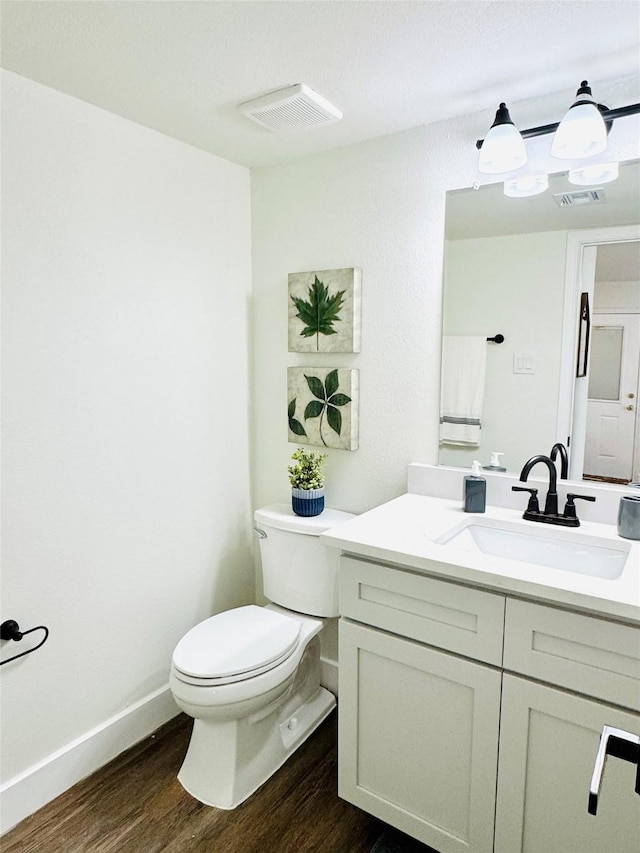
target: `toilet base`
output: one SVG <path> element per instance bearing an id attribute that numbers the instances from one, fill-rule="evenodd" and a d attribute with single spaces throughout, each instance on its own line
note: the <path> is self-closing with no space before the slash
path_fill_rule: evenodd
<path id="1" fill-rule="evenodd" d="M 296 707 L 290 700 L 282 709 L 279 704 L 272 712 L 257 714 L 252 718 L 222 722 L 203 719 L 195 719 L 189 747 L 178 776 L 179 781 L 187 792 L 206 805 L 228 810 L 236 808 L 272 776 L 327 717 L 336 706 L 335 696 L 320 686 L 313 695 Z"/>

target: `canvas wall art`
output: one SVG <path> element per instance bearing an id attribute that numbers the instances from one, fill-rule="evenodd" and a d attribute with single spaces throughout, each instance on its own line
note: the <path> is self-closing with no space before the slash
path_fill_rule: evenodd
<path id="1" fill-rule="evenodd" d="M 356 450 L 358 446 L 358 370 L 346 369 L 288 367 L 288 422 L 289 426 L 288 441 L 297 443 L 337 449 Z"/>
<path id="2" fill-rule="evenodd" d="M 361 270 L 357 268 L 342 269 L 294 273 L 288 275 L 288 348 L 290 352 L 314 353 L 319 352 L 360 352 L 361 312 Z"/>

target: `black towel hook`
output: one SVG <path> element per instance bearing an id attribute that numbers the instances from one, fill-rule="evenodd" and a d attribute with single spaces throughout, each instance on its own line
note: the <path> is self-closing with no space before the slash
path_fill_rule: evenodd
<path id="1" fill-rule="evenodd" d="M 493 343 L 499 344 L 503 343 L 505 339 L 503 335 L 501 334 L 496 334 L 495 336 L 486 338 L 487 342 L 495 342 Z"/>
<path id="2" fill-rule="evenodd" d="M 25 651 L 12 656 L 4 660 L 0 661 L 0 665 L 7 663 L 29 654 L 38 649 L 45 643 L 49 635 L 49 629 L 43 625 L 35 627 L 21 633 L 18 623 L 11 619 L 4 622 L 0 626 L 0 639 L 18 641 L 22 640 L 24 636 L 38 630 L 44 631 L 44 637 L 37 645 Z"/>

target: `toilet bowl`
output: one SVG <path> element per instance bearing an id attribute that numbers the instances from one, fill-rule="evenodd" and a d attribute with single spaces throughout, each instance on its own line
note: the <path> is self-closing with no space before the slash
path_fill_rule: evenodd
<path id="1" fill-rule="evenodd" d="M 278 601 L 264 606 L 247 605 L 212 616 L 192 628 L 177 645 L 173 655 L 170 674 L 170 687 L 177 705 L 195 720 L 190 742 L 178 779 L 187 791 L 203 803 L 223 809 L 234 809 L 264 783 L 336 707 L 336 697 L 321 685 L 320 642 L 318 636 L 328 617 L 337 617 L 337 555 L 328 553 L 318 540 L 318 533 L 353 516 L 327 509 L 325 520 L 297 518 L 284 504 L 256 511 L 265 579 Z M 305 613 L 287 607 L 291 600 L 304 605 Z"/>
<path id="2" fill-rule="evenodd" d="M 249 605 L 214 616 L 192 629 L 176 647 L 170 675 L 170 686 L 178 707 L 195 719 L 192 737 L 178 779 L 189 793 L 205 804 L 225 809 L 235 808 L 271 776 L 310 733 L 326 718 L 336 705 L 335 697 L 320 685 L 319 633 L 325 621 L 268 605 L 263 608 Z M 248 642 L 253 648 L 236 656 L 234 646 L 225 644 L 226 649 L 215 655 L 215 666 L 206 667 L 194 650 L 209 637 L 215 649 L 227 629 L 232 628 L 235 619 L 239 631 L 245 628 L 245 638 L 251 637 L 250 624 L 257 621 L 273 630 L 257 631 L 261 644 Z M 241 669 L 250 660 L 252 668 Z M 277 654 L 278 646 L 285 650 Z"/>

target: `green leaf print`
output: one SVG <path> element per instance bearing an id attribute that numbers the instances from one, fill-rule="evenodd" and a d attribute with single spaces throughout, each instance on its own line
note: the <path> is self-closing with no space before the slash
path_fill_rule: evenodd
<path id="1" fill-rule="evenodd" d="M 329 294 L 329 289 L 320 281 L 316 274 L 314 282 L 308 289 L 308 301 L 298 297 L 290 296 L 297 310 L 296 316 L 303 323 L 304 327 L 300 334 L 303 338 L 316 336 L 316 351 L 319 351 L 319 338 L 320 334 L 327 336 L 337 334 L 332 324 L 341 321 L 339 313 L 343 305 L 345 290 L 339 291 L 331 297 Z"/>

